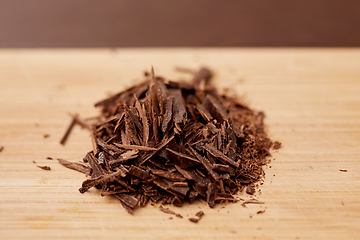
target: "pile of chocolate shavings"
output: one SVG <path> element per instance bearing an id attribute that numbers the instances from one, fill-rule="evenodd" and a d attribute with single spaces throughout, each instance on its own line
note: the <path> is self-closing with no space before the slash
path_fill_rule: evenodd
<path id="1" fill-rule="evenodd" d="M 250 188 L 249 192 L 253 193 L 253 185 L 265 176 L 262 167 L 269 162 L 269 150 L 272 145 L 264 130 L 264 113 L 254 111 L 234 98 L 219 94 L 209 82 L 212 75 L 208 69 L 202 67 L 189 82 L 174 82 L 154 75 L 153 71 L 145 74 L 145 81 L 95 104 L 95 106 L 101 108 L 101 114 L 94 118 L 82 120 L 76 114 L 61 143 L 64 144 L 73 126 L 77 124 L 90 130 L 92 136 L 93 150 L 87 153 L 82 163 L 73 163 L 59 158 L 59 162 L 65 166 L 83 173 L 91 177 L 84 181 L 79 191 L 83 193 L 93 187 L 101 189 L 101 196 L 112 195 L 118 198 L 128 213 L 133 213 L 133 209 L 138 206 L 143 207 L 149 202 L 180 206 L 185 202 L 192 202 L 196 199 L 204 199 L 212 209 L 219 202 L 236 202 L 234 195 L 246 187 Z"/>

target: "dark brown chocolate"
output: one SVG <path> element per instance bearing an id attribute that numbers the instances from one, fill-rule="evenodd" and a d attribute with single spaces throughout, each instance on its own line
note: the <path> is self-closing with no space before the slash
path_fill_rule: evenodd
<path id="1" fill-rule="evenodd" d="M 180 82 L 168 81 L 155 75 L 153 69 L 150 74 L 146 74 L 143 82 L 95 104 L 101 108 L 101 114 L 94 118 L 80 119 L 76 114 L 60 143 L 64 144 L 75 123 L 91 131 L 93 148 L 83 159 L 84 163 L 75 163 L 60 159 L 57 160 L 66 167 L 86 174 L 90 178 L 84 181 L 79 191 L 83 193 L 93 187 L 101 189 L 101 196 L 114 195 L 129 214 L 138 206 L 144 207 L 148 202 L 181 206 L 185 202 L 191 202 L 197 199 L 204 201 L 212 208 L 218 203 L 239 201 L 232 196 L 245 187 L 249 195 L 254 193 L 254 184 L 261 179 L 264 174 L 262 167 L 269 162 L 269 149 L 272 147 L 277 149 L 278 143 L 273 144 L 264 131 L 264 113 L 254 111 L 234 98 L 219 94 L 209 82 L 213 73 L 202 67 L 189 82 Z M 189 221 L 198 222 L 204 214 L 201 210 Z M 160 211 L 182 217 L 169 209 L 160 206 Z M 252 199 L 243 203 L 244 206 L 251 203 L 263 203 Z"/>

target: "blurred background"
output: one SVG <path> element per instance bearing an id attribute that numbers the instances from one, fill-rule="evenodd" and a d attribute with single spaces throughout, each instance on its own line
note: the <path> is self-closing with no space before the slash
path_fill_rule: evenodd
<path id="1" fill-rule="evenodd" d="M 360 0 L 277 0 L 267 1 L 245 0 L 229 0 L 225 1 L 213 0 L 154 0 L 150 1 L 136 0 L 109 0 L 105 1 L 93 0 L 0 0 L 0 48 L 79 47 L 224 47 L 260 46 L 269 47 L 277 46 L 294 47 L 299 46 L 322 47 L 355 47 L 360 46 Z"/>

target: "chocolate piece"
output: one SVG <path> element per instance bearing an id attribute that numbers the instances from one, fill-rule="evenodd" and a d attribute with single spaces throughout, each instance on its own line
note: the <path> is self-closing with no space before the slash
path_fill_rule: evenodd
<path id="1" fill-rule="evenodd" d="M 62 165 L 70 169 L 78 171 L 85 174 L 89 172 L 90 168 L 89 167 L 84 165 L 84 164 L 72 162 L 62 159 L 57 159 Z"/>
<path id="2" fill-rule="evenodd" d="M 52 169 L 48 166 L 38 166 L 36 167 L 40 168 L 44 170 L 48 170 L 48 171 Z"/>
<path id="3" fill-rule="evenodd" d="M 82 194 L 92 187 L 101 188 L 100 195 L 105 196 L 113 195 L 118 199 L 127 212 L 132 214 L 137 205 L 144 207 L 147 202 L 182 206 L 184 202 L 191 202 L 195 200 L 205 201 L 212 209 L 217 203 L 239 201 L 232 196 L 245 187 L 248 194 L 253 194 L 253 185 L 264 176 L 263 167 L 268 161 L 270 147 L 276 148 L 278 142 L 272 143 L 264 131 L 264 113 L 253 111 L 233 98 L 219 94 L 215 88 L 209 84 L 212 73 L 206 67 L 197 71 L 190 82 L 181 82 L 168 81 L 155 75 L 153 68 L 150 74 L 146 74 L 143 82 L 99 102 L 95 105 L 101 108 L 101 115 L 82 120 L 76 114 L 60 143 L 64 144 L 71 130 L 76 123 L 90 131 L 93 150 L 86 154 L 83 160 L 84 164 L 58 159 L 60 163 L 66 167 L 86 174 L 90 178 L 83 182 L 79 190 Z M 203 214 L 201 210 L 189 221 L 198 222 Z M 182 216 L 161 206 L 160 210 L 180 217 Z M 251 199 L 243 203 L 244 207 L 247 203 L 262 203 Z"/>

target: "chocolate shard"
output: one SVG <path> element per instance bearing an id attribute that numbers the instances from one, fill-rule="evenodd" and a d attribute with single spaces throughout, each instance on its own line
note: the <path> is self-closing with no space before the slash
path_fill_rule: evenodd
<path id="1" fill-rule="evenodd" d="M 228 120 L 228 115 L 224 109 L 224 107 L 214 96 L 210 95 L 206 95 L 205 99 L 203 103 L 204 108 L 211 114 L 213 118 L 214 118 L 220 123 L 221 123 Z"/>
<path id="2" fill-rule="evenodd" d="M 139 145 L 126 145 L 122 144 L 114 143 L 114 145 L 120 148 L 125 149 L 135 150 L 148 151 L 153 151 L 156 150 L 154 151 L 158 150 L 155 148 Z"/>
<path id="3" fill-rule="evenodd" d="M 209 183 L 208 186 L 207 193 L 206 191 L 207 197 L 207 201 L 208 205 L 212 208 L 215 206 L 215 202 L 217 189 L 218 189 L 216 184 L 214 183 Z"/>
<path id="4" fill-rule="evenodd" d="M 116 194 L 115 197 L 119 199 L 122 202 L 128 206 L 133 209 L 138 204 L 139 200 L 136 198 L 127 194 Z"/>
<path id="5" fill-rule="evenodd" d="M 176 165 L 175 166 L 176 168 L 179 172 L 180 173 L 187 179 L 190 180 L 194 180 L 193 176 L 194 175 L 189 172 Z"/>
<path id="6" fill-rule="evenodd" d="M 95 157 L 93 153 L 92 152 L 88 152 L 84 159 L 85 162 L 88 162 L 93 172 L 92 177 L 94 178 L 98 177 L 102 175 L 104 175 L 104 171 L 102 167 L 100 166 L 98 162 L 99 162 Z"/>
<path id="7" fill-rule="evenodd" d="M 190 219 L 189 217 L 189 221 L 196 223 L 199 221 L 199 218 L 197 218 L 191 217 Z"/>
<path id="8" fill-rule="evenodd" d="M 49 171 L 52 169 L 48 166 L 36 166 L 39 168 L 45 170 Z"/>
<path id="9" fill-rule="evenodd" d="M 181 198 L 184 198 L 189 190 L 190 189 L 188 186 L 186 187 L 173 186 L 175 185 L 171 181 L 158 177 L 153 180 L 154 184 L 155 184 L 159 187 Z"/>
<path id="10" fill-rule="evenodd" d="M 229 172 L 227 173 L 233 172 L 233 169 L 227 165 L 219 164 L 213 164 L 212 166 L 212 170 L 220 172 Z"/>
<path id="11" fill-rule="evenodd" d="M 191 151 L 203 165 L 205 168 L 215 181 L 219 181 L 220 180 L 220 176 L 215 172 L 213 170 L 211 166 L 211 163 L 203 157 L 192 148 L 189 145 L 189 148 Z"/>
<path id="12" fill-rule="evenodd" d="M 126 112 L 129 116 L 135 125 L 138 129 L 138 132 L 141 136 L 143 132 L 143 128 L 137 115 L 134 114 L 127 105 L 121 104 L 121 106 L 123 106 Z M 125 115 L 126 117 L 126 114 Z"/>
<path id="13" fill-rule="evenodd" d="M 165 133 L 168 129 L 170 123 L 172 119 L 173 105 L 174 98 L 173 96 L 169 96 L 167 100 L 166 109 L 165 107 L 165 112 L 162 124 L 162 132 Z"/>
<path id="14" fill-rule="evenodd" d="M 185 123 L 187 120 L 187 113 L 186 108 L 184 104 L 184 100 L 180 89 L 169 89 L 169 95 L 173 97 L 174 98 L 173 105 L 173 110 L 174 122 L 177 124 L 181 124 L 179 123 L 185 124 Z"/>
<path id="15" fill-rule="evenodd" d="M 137 167 L 133 165 L 132 165 L 129 170 L 129 174 L 130 174 L 139 178 L 143 180 L 147 180 L 151 179 L 151 175 L 147 172 L 138 167 Z"/>
<path id="16" fill-rule="evenodd" d="M 168 139 L 162 143 L 160 145 L 156 147 L 156 150 L 155 150 L 143 155 L 139 160 L 139 164 L 141 165 L 143 164 L 152 157 L 159 151 L 172 141 L 174 139 L 174 135 L 172 136 Z"/>
<path id="17" fill-rule="evenodd" d="M 183 218 L 182 215 L 176 213 L 168 208 L 165 208 L 161 205 L 160 204 L 159 210 L 167 214 L 171 214 L 177 216 L 175 217 Z"/>
<path id="18" fill-rule="evenodd" d="M 204 212 L 202 211 L 200 211 L 198 212 L 194 215 L 200 218 L 202 218 L 204 216 Z"/>
<path id="19" fill-rule="evenodd" d="M 57 159 L 59 162 L 60 163 L 64 166 L 70 169 L 78 171 L 85 174 L 88 173 L 90 168 L 89 167 L 84 165 L 84 164 L 72 162 L 62 159 Z"/>
<path id="20" fill-rule="evenodd" d="M 195 73 L 193 78 L 192 81 L 195 86 L 200 84 L 201 81 L 204 80 L 206 81 L 205 84 L 209 81 L 212 76 L 212 74 L 210 70 L 207 68 L 203 67 L 199 69 L 199 71 Z"/>
<path id="21" fill-rule="evenodd" d="M 123 207 L 129 214 L 133 214 L 133 209 L 124 202 L 122 201 L 120 201 L 120 202 Z"/>
<path id="22" fill-rule="evenodd" d="M 203 118 L 208 122 L 210 122 L 213 118 L 209 111 L 201 104 L 199 103 L 197 103 L 196 108 Z"/>
<path id="23" fill-rule="evenodd" d="M 182 182 L 186 180 L 180 173 L 175 172 L 165 171 L 160 169 L 156 169 L 150 168 L 151 171 L 154 175 L 162 177 L 168 179 L 172 181 L 177 181 Z"/>
<path id="24" fill-rule="evenodd" d="M 125 113 L 125 133 L 129 139 L 132 144 L 136 145 L 140 145 L 140 141 L 138 138 L 138 131 L 136 130 L 134 122 L 131 117 L 129 112 L 127 110 Z"/>
<path id="25" fill-rule="evenodd" d="M 209 153 L 220 160 L 226 164 L 230 165 L 235 168 L 237 168 L 239 167 L 239 163 L 236 162 L 231 159 L 218 150 L 212 146 L 208 145 L 210 144 L 205 144 L 204 147 Z"/>
<path id="26" fill-rule="evenodd" d="M 246 193 L 250 195 L 253 195 L 255 193 L 255 189 L 251 186 L 247 186 L 246 189 Z"/>
<path id="27" fill-rule="evenodd" d="M 113 172 L 109 174 L 107 174 L 101 175 L 95 178 L 85 180 L 82 184 L 82 186 L 79 190 L 80 193 L 84 193 L 85 192 L 89 189 L 99 184 L 103 184 L 109 182 L 115 181 L 115 178 L 122 175 L 124 171 L 120 170 L 116 171 L 118 172 Z"/>
<path id="28" fill-rule="evenodd" d="M 77 116 L 73 116 L 72 120 L 70 124 L 65 133 L 60 142 L 60 144 L 64 145 L 66 142 L 68 138 L 68 137 L 76 123 L 77 122 L 76 117 Z"/>
<path id="29" fill-rule="evenodd" d="M 166 148 L 166 149 L 169 153 L 172 159 L 176 165 L 182 168 L 188 168 L 200 163 L 201 162 L 191 156 L 178 152 L 175 151 L 169 148 Z"/>

